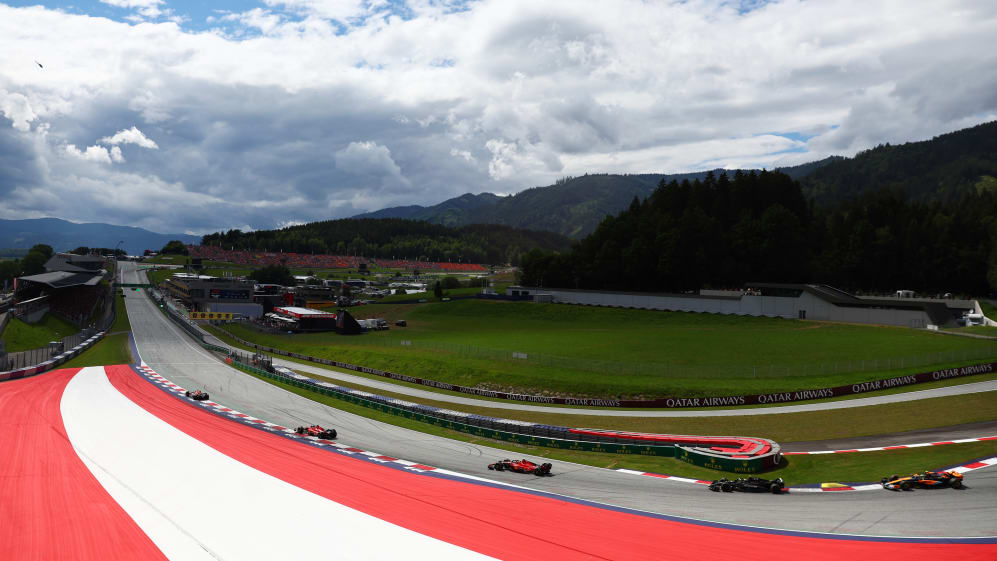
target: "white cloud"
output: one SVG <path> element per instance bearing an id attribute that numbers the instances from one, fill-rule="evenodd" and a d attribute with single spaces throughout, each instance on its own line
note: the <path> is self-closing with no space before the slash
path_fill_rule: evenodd
<path id="1" fill-rule="evenodd" d="M 66 153 L 76 158 L 87 161 L 110 164 L 112 159 L 108 149 L 102 146 L 96 145 L 86 147 L 85 151 L 82 151 L 73 144 L 70 144 L 65 147 Z M 117 156 L 120 157 L 120 149 Z"/>
<path id="2" fill-rule="evenodd" d="M 460 150 L 453 147 L 450 151 L 451 156 L 459 157 L 463 159 L 468 162 L 472 162 L 476 161 L 470 151 L 464 150 Z"/>
<path id="3" fill-rule="evenodd" d="M 353 176 L 372 180 L 376 183 L 368 183 L 364 186 L 392 191 L 405 189 L 410 187 L 410 183 L 402 174 L 401 168 L 394 161 L 388 148 L 371 141 L 350 142 L 348 146 L 334 153 L 334 160 L 337 168 Z"/>
<path id="4" fill-rule="evenodd" d="M 263 7 L 217 17 L 218 30 L 190 31 L 179 21 L 167 21 L 167 3 L 154 0 L 106 0 L 149 21 L 139 25 L 36 7 L 0 6 L 0 111 L 13 127 L 0 126 L 0 161 L 7 155 L 17 164 L 0 165 L 0 216 L 45 212 L 69 219 L 92 220 L 102 213 L 175 231 L 201 231 L 247 225 L 260 229 L 283 223 L 335 218 L 395 204 L 432 203 L 466 192 L 511 192 L 588 172 L 680 172 L 723 166 L 773 166 L 853 153 L 880 143 L 916 140 L 986 121 L 997 116 L 997 55 L 986 49 L 997 35 L 997 5 L 969 0 L 809 2 L 786 0 L 757 4 L 740 14 L 739 4 L 720 0 L 669 2 L 573 0 L 482 0 L 478 2 L 267 0 Z M 114 205 L 105 192 L 131 184 L 150 187 L 150 198 L 170 205 Z M 62 203 L 93 190 L 92 209 Z M 155 159 L 137 150 L 125 159 L 126 143 L 159 150 Z M 816 135 L 802 142 L 778 134 Z"/>
<path id="5" fill-rule="evenodd" d="M 379 3 L 362 0 L 264 0 L 265 4 L 272 7 L 282 7 L 289 10 L 312 16 L 342 21 L 346 21 L 364 15 L 370 8 Z"/>
<path id="6" fill-rule="evenodd" d="M 20 131 L 25 132 L 30 130 L 30 123 L 35 120 L 37 116 L 32 109 L 28 99 L 22 94 L 14 92 L 10 93 L 3 89 L 0 89 L 0 111 L 6 117 L 12 121 L 12 127 Z"/>
<path id="7" fill-rule="evenodd" d="M 148 18 L 154 18 L 164 13 L 160 8 L 160 5 L 165 4 L 164 0 L 99 0 L 102 3 L 121 8 L 130 9 L 136 9 L 141 16 Z"/>
<path id="8" fill-rule="evenodd" d="M 158 149 L 158 145 L 153 141 L 145 136 L 137 127 L 133 126 L 129 129 L 120 130 L 112 136 L 102 138 L 101 142 L 114 145 L 123 144 L 136 144 L 144 148 L 151 149 Z"/>

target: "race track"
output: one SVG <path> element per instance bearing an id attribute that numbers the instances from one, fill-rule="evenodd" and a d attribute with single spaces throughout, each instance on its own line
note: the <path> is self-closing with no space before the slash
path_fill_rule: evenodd
<path id="1" fill-rule="evenodd" d="M 215 401 L 251 415 L 286 426 L 317 423 L 337 428 L 343 443 L 395 457 L 556 494 L 625 508 L 710 521 L 809 532 L 828 532 L 836 535 L 965 537 L 997 535 L 997 468 L 980 469 L 967 477 L 968 490 L 903 493 L 878 492 L 769 495 L 713 494 L 700 486 L 632 475 L 580 465 L 555 463 L 555 477 L 543 478 L 487 471 L 486 465 L 509 454 L 497 449 L 450 440 L 379 423 L 315 403 L 230 368 L 193 343 L 182 331 L 166 319 L 143 293 L 126 291 L 126 302 L 135 340 L 142 359 L 155 371 L 183 387 L 207 390 Z"/>
<path id="2" fill-rule="evenodd" d="M 899 556 L 912 560 L 983 560 L 997 555 L 997 539 L 920 539 L 846 538 L 713 524 L 622 509 L 426 469 L 414 469 L 313 442 L 278 428 L 234 420 L 154 382 L 129 365 L 57 371 L 4 384 L 0 404 L 0 443 L 8 453 L 0 457 L 0 520 L 0 559 L 132 560 L 137 559 L 204 560 L 371 559 L 592 559 L 658 560 L 682 555 L 709 558 L 783 558 L 804 555 L 808 559 L 876 558 Z"/>

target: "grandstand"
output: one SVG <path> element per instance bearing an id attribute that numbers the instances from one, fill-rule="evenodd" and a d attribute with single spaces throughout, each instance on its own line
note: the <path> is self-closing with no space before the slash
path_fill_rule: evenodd
<path id="1" fill-rule="evenodd" d="M 480 264 L 418 261 L 394 259 L 383 259 L 321 254 L 280 253 L 237 250 L 228 250 L 215 246 L 187 246 L 191 257 L 223 262 L 227 262 L 256 267 L 283 265 L 290 268 L 313 269 L 359 269 L 361 264 L 373 267 L 396 269 L 438 271 L 461 273 L 473 273 L 488 272 L 488 268 Z"/>
<path id="2" fill-rule="evenodd" d="M 91 273 L 82 273 L 66 271 L 55 271 L 35 275 L 19 277 L 15 294 L 15 303 L 12 307 L 13 315 L 30 322 L 40 319 L 46 312 L 54 314 L 83 328 L 96 321 L 100 311 L 104 309 L 109 294 L 108 289 L 99 285 L 103 277 L 103 272 Z"/>

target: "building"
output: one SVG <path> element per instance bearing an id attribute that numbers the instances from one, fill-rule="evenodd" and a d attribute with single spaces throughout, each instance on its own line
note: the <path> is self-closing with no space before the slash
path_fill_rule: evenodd
<path id="1" fill-rule="evenodd" d="M 175 299 L 181 302 L 191 311 L 214 312 L 228 312 L 251 317 L 259 317 L 263 312 L 263 307 L 253 300 L 255 281 L 234 277 L 220 277 L 183 273 L 177 273 L 162 283 L 161 288 Z"/>
<path id="2" fill-rule="evenodd" d="M 659 310 L 711 313 L 899 326 L 918 328 L 933 326 L 952 326 L 968 311 L 980 312 L 978 303 L 972 300 L 859 297 L 826 285 L 805 284 L 751 283 L 743 291 L 688 294 L 596 291 L 512 286 L 507 288 L 506 294 L 513 297 L 526 297 L 560 303 Z"/>
<path id="3" fill-rule="evenodd" d="M 80 273 L 95 273 L 100 272 L 105 268 L 106 260 L 103 256 L 89 255 L 77 255 L 69 253 L 59 253 L 54 255 L 45 263 L 44 267 L 47 272 L 53 272 L 58 271 Z"/>

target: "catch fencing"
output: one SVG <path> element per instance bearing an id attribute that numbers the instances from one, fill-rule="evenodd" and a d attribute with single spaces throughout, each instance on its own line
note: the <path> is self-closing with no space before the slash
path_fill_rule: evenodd
<path id="1" fill-rule="evenodd" d="M 59 357 L 91 340 L 96 334 L 108 331 L 116 319 L 116 300 L 113 295 L 106 300 L 111 303 L 109 312 L 103 313 L 101 318 L 91 326 L 76 333 L 51 342 L 44 347 L 14 352 L 9 352 L 4 356 L 0 356 L 0 371 L 14 371 L 28 369 L 50 362 Z"/>

